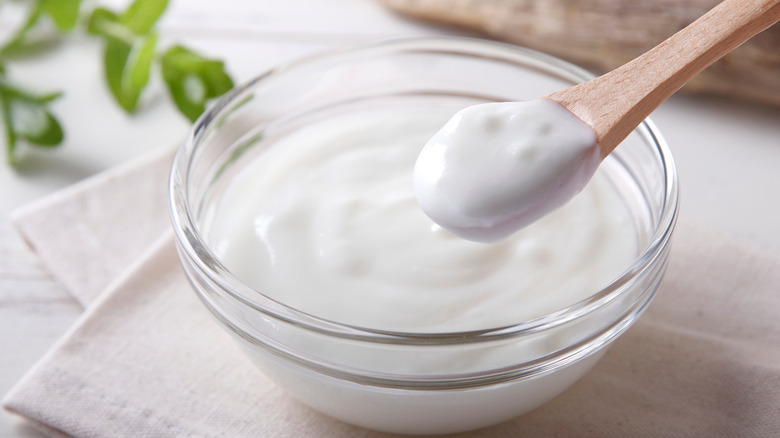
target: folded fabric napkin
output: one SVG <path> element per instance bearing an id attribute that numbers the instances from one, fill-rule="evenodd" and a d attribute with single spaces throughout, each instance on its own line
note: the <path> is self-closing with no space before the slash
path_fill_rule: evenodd
<path id="1" fill-rule="evenodd" d="M 61 437 L 378 437 L 387 435 L 350 426 L 317 413 L 290 399 L 245 358 L 228 336 L 212 322 L 188 284 L 178 262 L 168 224 L 166 182 L 171 156 L 170 152 L 100 175 L 16 213 L 16 226 L 50 271 L 87 308 L 80 320 L 4 399 L 4 408 L 23 416 L 50 436 Z M 679 224 L 666 277 L 653 304 L 635 326 L 619 339 L 591 372 L 561 396 L 533 412 L 500 425 L 463 436 L 537 436 L 620 437 L 701 436 L 780 437 L 780 261 L 706 227 L 683 219 Z"/>

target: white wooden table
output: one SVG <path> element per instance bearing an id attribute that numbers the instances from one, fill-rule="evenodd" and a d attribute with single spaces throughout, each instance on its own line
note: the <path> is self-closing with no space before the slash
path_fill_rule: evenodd
<path id="1" fill-rule="evenodd" d="M 10 64 L 11 75 L 32 85 L 64 90 L 67 94 L 53 106 L 67 130 L 67 142 L 56 152 L 29 155 L 23 170 L 17 173 L 0 163 L 0 394 L 4 394 L 60 338 L 82 311 L 65 290 L 48 276 L 11 227 L 7 215 L 16 208 L 81 179 L 161 147 L 168 147 L 183 138 L 189 125 L 168 103 L 159 84 L 153 84 L 138 115 L 128 117 L 110 100 L 102 80 L 99 43 L 83 36 L 74 36 L 50 54 Z M 708 222 L 780 256 L 780 110 L 702 97 L 676 97 L 661 106 L 652 117 L 672 147 L 679 169 L 682 191 L 682 214 Z M 178 0 L 172 2 L 160 26 L 164 42 L 177 41 L 224 60 L 237 82 L 243 82 L 280 61 L 351 42 L 397 36 L 466 34 L 455 30 L 421 24 L 390 13 L 371 0 Z M 40 437 L 34 429 L 4 411 L 0 415 L 0 437 Z M 0 16 L 0 34 L 11 25 Z M 127 2 L 118 0 L 107 4 L 120 6 Z"/>

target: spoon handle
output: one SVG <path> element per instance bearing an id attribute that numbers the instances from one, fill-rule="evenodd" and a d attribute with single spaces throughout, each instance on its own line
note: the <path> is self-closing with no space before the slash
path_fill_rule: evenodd
<path id="1" fill-rule="evenodd" d="M 700 18 L 646 53 L 615 70 L 585 83 L 548 95 L 547 99 L 558 102 L 589 125 L 595 130 L 603 159 L 623 140 L 655 109 L 694 76 L 726 54 L 780 19 L 780 0 L 725 0 Z"/>

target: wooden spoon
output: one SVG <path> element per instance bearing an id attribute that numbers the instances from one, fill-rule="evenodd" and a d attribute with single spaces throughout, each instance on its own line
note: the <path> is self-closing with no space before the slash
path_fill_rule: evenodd
<path id="1" fill-rule="evenodd" d="M 740 44 L 780 19 L 780 0 L 726 0 L 701 18 L 642 56 L 603 76 L 534 101 L 485 104 L 466 108 L 455 115 L 422 149 L 415 164 L 414 177 L 415 194 L 422 210 L 437 223 L 454 234 L 470 240 L 490 242 L 502 239 L 563 205 L 583 189 L 598 168 L 600 161 L 608 155 L 658 106 L 695 75 Z M 488 126 L 485 122 L 494 119 L 502 121 Z"/>
<path id="2" fill-rule="evenodd" d="M 611 72 L 582 84 L 550 94 L 545 98 L 559 103 L 595 130 L 603 159 L 621 142 L 656 108 L 693 77 L 726 54 L 780 19 L 780 0 L 725 0 L 693 23 L 641 56 Z"/>

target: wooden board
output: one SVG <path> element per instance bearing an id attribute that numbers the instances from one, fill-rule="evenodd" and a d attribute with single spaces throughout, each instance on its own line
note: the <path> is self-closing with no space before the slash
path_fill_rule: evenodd
<path id="1" fill-rule="evenodd" d="M 480 31 L 491 37 L 553 54 L 600 73 L 613 69 L 638 56 L 689 24 L 717 4 L 719 0 L 659 0 L 647 1 L 625 0 L 378 0 L 393 10 L 424 20 L 450 24 Z M 780 107 L 780 25 L 776 24 L 732 52 L 706 70 L 686 86 L 686 91 L 724 95 Z"/>

